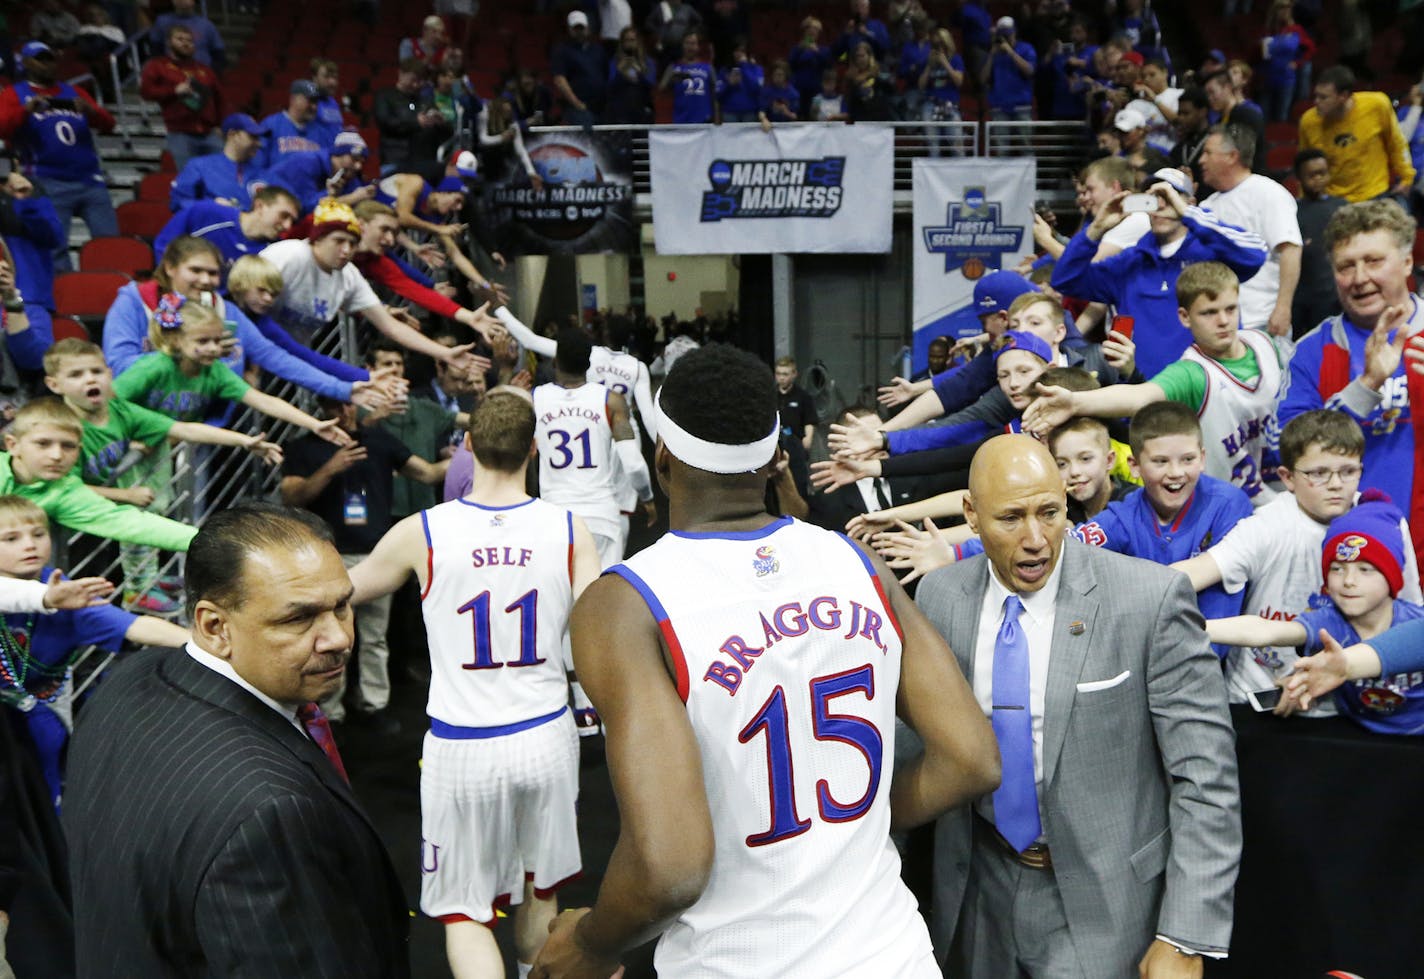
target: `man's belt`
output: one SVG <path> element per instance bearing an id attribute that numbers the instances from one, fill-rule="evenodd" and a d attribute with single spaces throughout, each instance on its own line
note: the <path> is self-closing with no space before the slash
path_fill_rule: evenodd
<path id="1" fill-rule="evenodd" d="M 994 843 L 1009 854 L 1022 865 L 1039 870 L 1050 870 L 1054 866 L 1049 845 L 1039 840 L 1021 852 L 1002 835 L 994 824 L 975 811 L 975 821 Z"/>

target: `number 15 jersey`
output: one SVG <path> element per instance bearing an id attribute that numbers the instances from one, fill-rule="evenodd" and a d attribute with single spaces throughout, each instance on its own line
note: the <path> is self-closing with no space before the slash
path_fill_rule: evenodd
<path id="1" fill-rule="evenodd" d="M 715 855 L 709 882 L 701 897 L 663 935 L 654 961 L 659 975 L 728 979 L 753 975 L 815 979 L 937 976 L 926 926 L 899 875 L 900 861 L 889 837 L 896 699 L 902 648 L 899 629 L 868 559 L 843 536 L 783 517 L 758 531 L 720 534 L 672 533 L 612 570 L 639 591 L 662 632 L 675 668 L 675 681 L 697 739 L 715 838 Z"/>
<path id="2" fill-rule="evenodd" d="M 585 383 L 575 389 L 549 383 L 534 388 L 533 399 L 536 418 L 536 442 L 539 454 L 539 482 L 541 498 L 570 510 L 583 518 L 592 533 L 608 537 L 617 537 L 621 529 L 613 465 L 613 440 L 608 402 L 609 389 L 594 383 Z"/>

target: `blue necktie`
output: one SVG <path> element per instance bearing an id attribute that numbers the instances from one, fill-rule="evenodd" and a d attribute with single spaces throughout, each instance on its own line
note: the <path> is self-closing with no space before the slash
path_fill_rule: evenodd
<path id="1" fill-rule="evenodd" d="M 1002 768 L 1001 786 L 993 795 L 995 823 L 1001 834 L 1020 852 L 1031 846 L 1042 832 L 1036 793 L 1030 691 L 1029 643 L 1018 621 L 1025 608 L 1015 594 L 1005 599 L 1003 621 L 996 637 L 992 678 L 992 707 L 991 724 L 1000 749 Z"/>

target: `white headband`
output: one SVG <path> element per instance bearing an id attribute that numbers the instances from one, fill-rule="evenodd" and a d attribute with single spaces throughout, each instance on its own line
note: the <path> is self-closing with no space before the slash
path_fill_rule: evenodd
<path id="1" fill-rule="evenodd" d="M 754 472 L 769 462 L 774 455 L 780 432 L 779 413 L 770 432 L 758 441 L 745 444 L 727 444 L 710 442 L 687 432 L 667 415 L 661 405 L 661 389 L 654 402 L 657 430 L 659 437 L 674 456 L 691 467 L 718 474 L 737 474 Z"/>

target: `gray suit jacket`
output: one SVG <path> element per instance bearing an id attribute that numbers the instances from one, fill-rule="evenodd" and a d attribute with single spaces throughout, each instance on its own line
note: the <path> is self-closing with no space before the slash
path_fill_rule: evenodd
<path id="1" fill-rule="evenodd" d="M 111 979 L 164 979 L 191 976 L 398 979 L 407 976 L 408 905 L 382 840 L 347 785 L 317 746 L 257 698 L 176 648 L 135 653 L 113 671 L 80 716 L 71 747 L 63 819 L 71 845 L 78 975 Z"/>
<path id="2" fill-rule="evenodd" d="M 1231 933 L 1233 892 L 1241 846 L 1236 760 L 1225 685 L 1187 578 L 1162 566 L 1067 540 L 1064 546 L 1045 703 L 1041 810 L 1073 941 L 1087 976 L 1136 976 L 1136 964 L 1156 933 L 1203 950 L 1226 951 Z M 976 635 L 990 568 L 983 555 L 931 573 L 920 586 L 916 601 L 949 642 L 967 678 L 973 676 Z M 933 938 L 942 964 L 946 958 L 959 920 L 972 855 L 970 811 L 967 807 L 942 816 L 936 828 Z"/>

